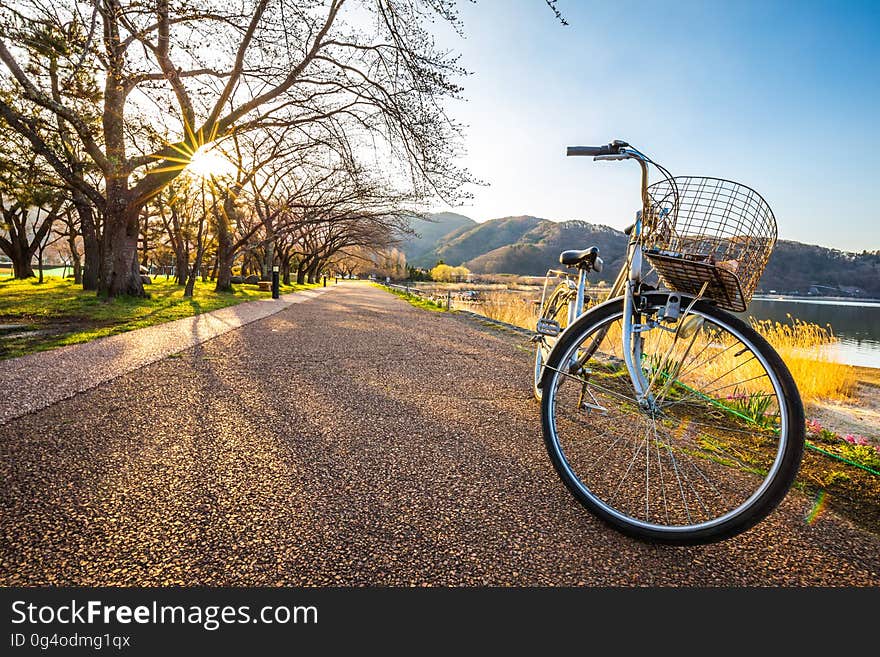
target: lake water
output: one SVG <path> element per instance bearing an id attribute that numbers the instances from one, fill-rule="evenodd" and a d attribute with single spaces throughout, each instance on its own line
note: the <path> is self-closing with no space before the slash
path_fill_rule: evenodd
<path id="1" fill-rule="evenodd" d="M 833 332 L 839 339 L 839 343 L 830 348 L 830 355 L 837 361 L 852 365 L 880 368 L 880 302 L 874 301 L 847 300 L 791 299 L 752 299 L 747 313 L 741 314 L 759 320 L 771 320 L 783 323 L 791 323 L 791 317 L 825 327 L 830 325 Z"/>

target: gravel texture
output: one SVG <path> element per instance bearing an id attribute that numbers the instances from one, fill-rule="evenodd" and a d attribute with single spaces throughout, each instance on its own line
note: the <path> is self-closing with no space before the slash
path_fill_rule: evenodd
<path id="1" fill-rule="evenodd" d="M 643 544 L 610 530 L 577 504 L 554 473 L 541 441 L 539 409 L 531 396 L 531 354 L 524 336 L 498 331 L 463 316 L 419 310 L 378 288 L 352 284 L 217 337 L 0 427 L 0 532 L 0 582 L 4 585 L 336 585 L 873 586 L 880 584 L 880 539 L 827 512 L 808 525 L 804 520 L 813 503 L 795 492 L 757 528 L 720 544 L 684 548 Z"/>
<path id="2" fill-rule="evenodd" d="M 332 288 L 318 288 L 283 295 L 277 300 L 269 299 L 244 303 L 146 328 L 131 331 L 0 362 L 0 379 L 3 383 L 4 393 L 0 399 L 0 425 L 22 415 L 48 406 L 129 372 L 254 321 L 267 317 L 300 302 L 306 301 Z"/>

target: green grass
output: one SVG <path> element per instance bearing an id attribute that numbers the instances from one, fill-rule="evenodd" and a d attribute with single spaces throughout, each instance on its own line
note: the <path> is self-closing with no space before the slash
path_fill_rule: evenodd
<path id="1" fill-rule="evenodd" d="M 391 293 L 407 301 L 412 305 L 419 308 L 439 312 L 446 312 L 445 303 L 424 298 L 416 295 L 389 288 L 383 285 L 377 283 L 373 283 L 374 286 Z"/>
<path id="2" fill-rule="evenodd" d="M 51 277 L 39 285 L 35 279 L 24 280 L 0 279 L 0 324 L 17 324 L 25 327 L 0 333 L 0 359 L 9 358 L 158 324 L 191 316 L 248 301 L 271 298 L 270 293 L 260 291 L 256 285 L 236 285 L 231 293 L 214 293 L 214 283 L 197 281 L 192 299 L 183 299 L 183 287 L 175 285 L 172 279 L 154 278 L 152 284 L 145 286 L 150 295 L 148 299 L 123 297 L 112 300 L 101 299 L 93 292 L 86 292 L 69 280 Z M 282 286 L 281 293 L 288 293 L 318 285 Z"/>

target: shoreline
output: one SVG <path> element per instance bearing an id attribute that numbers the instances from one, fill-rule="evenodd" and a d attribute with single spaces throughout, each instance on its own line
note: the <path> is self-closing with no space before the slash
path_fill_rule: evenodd
<path id="1" fill-rule="evenodd" d="M 880 368 L 852 365 L 856 373 L 856 376 L 860 383 L 876 386 L 880 389 Z"/>
<path id="2" fill-rule="evenodd" d="M 865 436 L 873 445 L 880 445 L 880 369 L 853 365 L 857 381 L 850 398 L 845 400 L 816 402 L 805 404 L 805 412 L 808 420 L 818 421 L 821 425 L 841 435 L 851 434 Z"/>
<path id="3" fill-rule="evenodd" d="M 752 301 L 766 301 L 799 302 L 823 303 L 829 305 L 880 305 L 880 298 L 866 297 L 827 297 L 803 295 L 783 295 L 757 294 L 752 297 Z"/>

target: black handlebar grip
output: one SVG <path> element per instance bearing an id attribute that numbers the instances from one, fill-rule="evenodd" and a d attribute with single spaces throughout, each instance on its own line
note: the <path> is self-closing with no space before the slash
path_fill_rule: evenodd
<path id="1" fill-rule="evenodd" d="M 568 146 L 566 154 L 568 156 L 587 156 L 608 155 L 617 154 L 619 151 L 619 147 L 612 144 L 601 146 Z"/>

